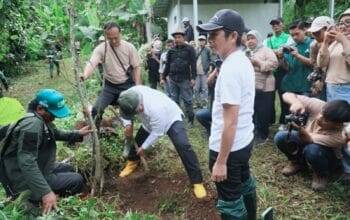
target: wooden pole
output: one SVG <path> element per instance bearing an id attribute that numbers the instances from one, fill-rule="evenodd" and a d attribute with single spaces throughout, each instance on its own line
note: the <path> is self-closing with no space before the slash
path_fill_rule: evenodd
<path id="1" fill-rule="evenodd" d="M 75 40 L 75 36 L 74 32 L 75 22 L 76 13 L 74 7 L 74 0 L 71 0 L 70 4 L 68 9 L 70 21 L 70 51 L 72 55 L 74 66 L 73 70 L 74 70 L 75 79 L 79 97 L 83 108 L 85 113 L 87 113 L 87 122 L 93 131 L 91 141 L 92 139 L 91 146 L 92 144 L 93 154 L 92 181 L 91 192 L 92 196 L 96 195 L 99 186 L 99 192 L 97 193 L 101 194 L 103 189 L 104 182 L 104 178 L 102 164 L 102 159 L 98 134 L 94 121 L 88 108 L 88 102 L 85 96 L 85 89 L 84 85 L 80 79 L 81 68 L 79 55 L 80 51 L 79 45 Z"/>

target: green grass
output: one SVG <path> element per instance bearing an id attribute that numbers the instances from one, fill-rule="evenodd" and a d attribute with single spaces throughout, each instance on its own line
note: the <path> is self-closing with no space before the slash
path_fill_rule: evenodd
<path id="1" fill-rule="evenodd" d="M 251 169 L 258 182 L 258 200 L 259 214 L 268 207 L 273 206 L 276 219 L 350 219 L 349 197 L 350 198 L 349 188 L 332 181 L 326 191 L 321 193 L 313 192 L 311 188 L 311 176 L 309 171 L 289 178 L 282 176 L 280 171 L 287 162 L 285 158 L 271 142 L 263 146 L 255 148 L 251 160 Z M 116 215 L 126 219 L 154 219 L 162 213 L 171 213 L 181 215 L 184 211 L 179 199 L 174 195 L 162 198 L 158 201 L 159 213 L 143 214 L 132 212 L 121 214 L 118 208 L 118 200 L 109 204 L 97 198 L 82 202 L 78 197 L 71 197 L 60 200 L 60 212 L 58 216 L 75 219 L 93 219 L 97 218 L 114 219 Z M 33 98 L 36 91 L 41 88 L 53 88 L 63 92 L 72 111 L 76 113 L 81 110 L 76 91 L 71 84 L 73 78 L 70 68 L 70 62 L 66 60 L 62 67 L 64 76 L 49 79 L 48 68 L 36 68 L 31 73 L 12 80 L 14 84 L 11 89 L 6 95 L 18 98 L 24 106 Z M 157 170 L 170 177 L 181 175 L 185 175 L 182 164 L 173 146 L 167 137 L 163 137 L 156 145 L 152 153 L 153 159 L 148 162 L 152 170 Z M 188 135 L 195 151 L 198 156 L 207 183 L 214 189 L 213 183 L 209 180 L 208 161 L 208 144 L 204 129 L 203 130 L 197 122 L 194 128 L 189 129 Z M 98 88 L 97 78 L 87 81 L 87 88 L 89 99 L 92 104 L 96 97 Z M 74 114 L 65 120 L 57 120 L 58 128 L 71 128 L 75 120 L 83 117 L 79 114 Z M 113 146 L 112 141 L 107 140 L 106 145 L 110 148 L 109 153 L 115 151 L 115 154 L 109 154 L 110 160 L 119 160 L 120 152 L 118 146 Z M 5 198 L 2 193 L 0 197 Z"/>

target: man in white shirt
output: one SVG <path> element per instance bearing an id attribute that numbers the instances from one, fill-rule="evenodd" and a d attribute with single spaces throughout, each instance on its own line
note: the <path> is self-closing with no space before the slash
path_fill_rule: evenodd
<path id="1" fill-rule="evenodd" d="M 209 21 L 208 23 L 197 26 L 198 30 L 209 31 L 209 38 L 215 51 L 223 60 L 222 64 L 215 88 L 215 96 L 213 105 L 211 133 L 209 141 L 210 154 L 209 157 L 209 166 L 211 170 L 211 178 L 215 182 L 218 194 L 218 199 L 217 208 L 221 215 L 221 219 L 256 219 L 256 202 L 255 179 L 250 175 L 249 164 L 249 160 L 253 143 L 253 133 L 254 127 L 252 119 L 254 106 L 255 88 L 255 75 L 253 67 L 249 60 L 240 49 L 241 37 L 245 29 L 244 21 L 240 15 L 235 11 L 228 9 L 222 9 L 217 12 Z"/>
<path id="2" fill-rule="evenodd" d="M 194 193 L 196 197 L 200 199 L 206 197 L 206 191 L 204 187 L 202 175 L 196 154 L 194 152 L 189 142 L 183 120 L 183 113 L 176 103 L 173 101 L 163 93 L 145 86 L 135 86 L 121 93 L 118 102 L 121 111 L 122 119 L 131 120 L 136 114 L 140 117 L 142 124 L 137 133 L 135 139 L 136 144 L 139 146 L 138 152 L 134 147 L 132 147 L 128 156 L 128 162 L 119 177 L 124 177 L 131 174 L 137 167 L 139 163 L 140 156 L 144 156 L 144 151 L 150 148 L 159 138 L 165 134 L 167 134 L 174 145 L 183 163 L 191 183 L 194 187 Z"/>

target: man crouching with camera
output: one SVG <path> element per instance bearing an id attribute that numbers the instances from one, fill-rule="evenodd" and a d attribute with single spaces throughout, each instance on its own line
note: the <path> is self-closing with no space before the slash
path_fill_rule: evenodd
<path id="1" fill-rule="evenodd" d="M 312 190 L 321 191 L 325 189 L 330 172 L 339 162 L 340 149 L 346 142 L 342 136 L 342 131 L 344 127 L 344 122 L 350 122 L 350 104 L 343 100 L 335 100 L 327 103 L 318 99 L 294 94 L 295 93 L 284 93 L 283 100 L 290 105 L 291 115 L 285 116 L 291 128 L 286 131 L 280 131 L 274 136 L 274 141 L 277 146 L 287 157 L 290 162 L 287 166 L 283 168 L 282 173 L 286 176 L 294 175 L 308 166 L 313 170 Z M 307 120 L 304 118 L 307 114 Z"/>

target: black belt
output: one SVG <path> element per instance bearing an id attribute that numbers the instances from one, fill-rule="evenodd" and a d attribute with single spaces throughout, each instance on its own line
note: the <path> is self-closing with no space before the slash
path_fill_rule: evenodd
<path id="1" fill-rule="evenodd" d="M 122 86 L 129 85 L 133 85 L 134 83 L 133 81 L 128 79 L 128 81 L 127 79 L 124 83 L 116 84 L 111 82 L 105 79 L 105 85 L 112 87 L 116 87 L 115 88 Z"/>

